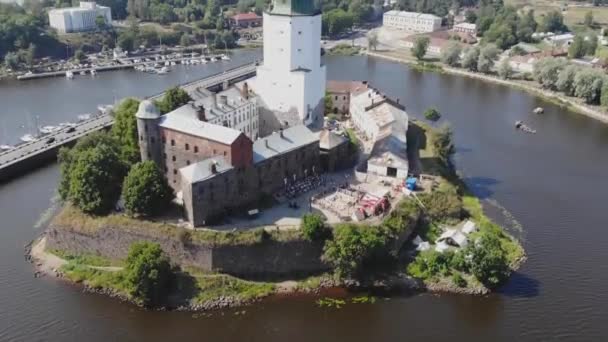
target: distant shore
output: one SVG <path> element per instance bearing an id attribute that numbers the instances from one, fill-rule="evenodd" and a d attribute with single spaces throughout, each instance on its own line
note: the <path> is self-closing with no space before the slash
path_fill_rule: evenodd
<path id="1" fill-rule="evenodd" d="M 604 111 L 598 106 L 591 106 L 583 103 L 579 99 L 571 97 L 567 97 L 560 93 L 543 89 L 537 86 L 532 85 L 525 81 L 517 80 L 505 80 L 492 75 L 489 75 L 468 71 L 464 69 L 449 67 L 442 64 L 436 69 L 432 71 L 439 71 L 454 75 L 458 75 L 503 85 L 522 90 L 561 106 L 563 106 L 575 112 L 608 124 L 608 113 Z M 380 52 L 375 52 L 365 51 L 368 56 L 385 59 L 410 65 L 416 65 L 417 61 L 407 58 L 401 58 L 387 55 Z"/>

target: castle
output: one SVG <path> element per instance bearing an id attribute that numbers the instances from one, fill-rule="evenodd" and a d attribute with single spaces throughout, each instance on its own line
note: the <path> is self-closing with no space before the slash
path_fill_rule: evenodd
<path id="1" fill-rule="evenodd" d="M 194 226 L 205 225 L 235 210 L 254 207 L 263 194 L 270 195 L 306 177 L 343 166 L 350 157 L 347 140 L 330 132 L 316 130 L 323 124 L 323 99 L 325 92 L 325 69 L 320 60 L 321 11 L 317 3 L 309 0 L 276 0 L 272 8 L 264 14 L 264 64 L 257 69 L 257 76 L 216 94 L 203 90 L 203 97 L 162 116 L 152 101 L 142 100 L 136 113 L 141 159 L 154 161 L 165 174 L 169 183 L 181 199 L 189 222 Z M 263 125 L 270 114 L 275 124 Z"/>

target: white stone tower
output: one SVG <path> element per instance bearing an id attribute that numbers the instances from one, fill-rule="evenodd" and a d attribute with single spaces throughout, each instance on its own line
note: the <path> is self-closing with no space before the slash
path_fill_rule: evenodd
<path id="1" fill-rule="evenodd" d="M 275 112 L 278 116 L 295 117 L 302 123 L 306 125 L 321 125 L 323 114 L 323 102 L 326 84 L 326 68 L 321 63 L 320 51 L 321 29 L 321 16 L 320 1 L 314 0 L 273 0 L 272 7 L 263 14 L 264 63 L 257 70 L 256 90 L 261 97 L 267 108 Z"/>

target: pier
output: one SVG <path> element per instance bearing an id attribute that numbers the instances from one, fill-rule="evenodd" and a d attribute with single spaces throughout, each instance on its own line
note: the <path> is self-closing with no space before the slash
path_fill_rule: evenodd
<path id="1" fill-rule="evenodd" d="M 73 130 L 66 128 L 44 136 L 34 141 L 17 145 L 11 150 L 0 152 L 0 184 L 12 178 L 22 175 L 35 168 L 55 160 L 58 151 L 61 147 L 74 145 L 78 139 L 90 133 L 111 127 L 115 119 L 110 114 L 96 116 L 87 120 L 76 123 Z M 179 85 L 183 89 L 190 93 L 199 88 L 214 90 L 223 89 L 235 83 L 251 77 L 255 75 L 257 63 L 249 63 L 194 81 Z M 154 100 L 160 99 L 165 92 L 153 95 L 147 98 Z"/>

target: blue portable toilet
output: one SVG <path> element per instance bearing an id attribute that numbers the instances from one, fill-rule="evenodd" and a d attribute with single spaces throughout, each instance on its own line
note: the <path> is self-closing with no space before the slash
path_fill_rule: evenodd
<path id="1" fill-rule="evenodd" d="M 409 190 L 414 191 L 416 188 L 416 182 L 417 182 L 416 178 L 412 177 L 408 177 L 405 182 L 406 188 Z"/>

